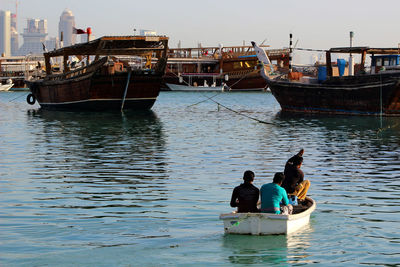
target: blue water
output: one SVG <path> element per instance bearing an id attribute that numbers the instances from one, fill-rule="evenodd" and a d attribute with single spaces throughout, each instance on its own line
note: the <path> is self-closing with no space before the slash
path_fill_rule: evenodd
<path id="1" fill-rule="evenodd" d="M 334 266 L 400 266 L 400 118 L 304 116 L 280 114 L 278 104 L 270 93 L 214 93 L 162 92 L 151 112 L 97 113 L 44 111 L 25 103 L 26 92 L 0 92 L 0 266 L 294 266 L 299 265 Z M 241 183 L 242 173 L 249 168 L 256 173 L 255 186 L 270 182 L 274 173 L 282 170 L 286 160 L 301 148 L 305 148 L 303 170 L 311 183 L 309 195 L 317 201 L 317 207 L 308 226 L 298 233 L 287 236 L 244 236 L 224 235 L 222 222 L 218 218 L 219 214 L 231 211 L 229 204 L 232 188 Z M 210 101 L 205 98 L 210 97 L 222 105 Z M 268 122 L 260 123 L 250 118 Z M 238 112 L 227 110 L 223 105 Z"/>

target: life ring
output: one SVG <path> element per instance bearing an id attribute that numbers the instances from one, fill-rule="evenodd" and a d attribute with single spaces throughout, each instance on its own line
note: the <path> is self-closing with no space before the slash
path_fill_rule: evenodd
<path id="1" fill-rule="evenodd" d="M 36 100 L 36 99 L 34 95 L 30 93 L 31 94 L 28 94 L 26 99 L 27 103 L 31 105 L 35 104 Z"/>

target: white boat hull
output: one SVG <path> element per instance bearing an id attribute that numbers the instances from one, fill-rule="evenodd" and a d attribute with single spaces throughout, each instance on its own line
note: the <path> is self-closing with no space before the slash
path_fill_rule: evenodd
<path id="1" fill-rule="evenodd" d="M 0 87 L 0 91 L 7 91 L 11 88 L 13 88 L 11 87 L 15 84 L 12 83 L 10 84 L 1 84 Z"/>
<path id="2" fill-rule="evenodd" d="M 216 87 L 210 86 L 192 86 L 186 85 L 174 84 L 166 83 L 166 84 L 171 91 L 224 91 L 224 86 L 214 86 Z"/>
<path id="3" fill-rule="evenodd" d="M 309 197 L 308 200 L 312 201 L 312 205 L 307 209 L 301 213 L 290 215 L 286 215 L 266 213 L 238 213 L 234 212 L 220 215 L 220 219 L 224 221 L 224 229 L 225 233 L 230 234 L 264 235 L 279 234 L 289 234 L 295 232 L 308 224 L 310 219 L 310 214 L 316 209 L 316 202 Z"/>

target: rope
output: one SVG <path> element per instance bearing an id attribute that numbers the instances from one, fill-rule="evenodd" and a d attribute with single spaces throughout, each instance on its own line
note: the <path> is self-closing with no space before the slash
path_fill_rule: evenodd
<path id="1" fill-rule="evenodd" d="M 388 127 L 378 128 L 377 132 L 377 136 L 378 135 L 382 132 L 391 128 L 393 128 L 397 127 L 400 123 L 395 123 L 395 124 L 387 126 Z"/>
<path id="2" fill-rule="evenodd" d="M 207 98 L 194 104 L 192 104 L 186 107 L 186 108 L 190 108 L 191 107 L 207 101 L 210 100 L 221 93 L 222 92 L 219 92 L 214 95 L 210 97 L 208 97 L 203 94 L 204 98 L 205 97 Z"/>
<path id="3" fill-rule="evenodd" d="M 219 105 L 220 106 L 221 106 L 230 111 L 235 113 L 235 114 L 243 116 L 252 120 L 256 121 L 260 123 L 272 125 L 276 125 L 273 123 L 269 122 L 260 120 L 256 118 L 241 113 L 226 106 L 225 106 L 218 102 L 210 98 L 209 100 L 210 100 Z"/>
<path id="4" fill-rule="evenodd" d="M 15 98 L 10 100 L 9 102 L 12 102 L 17 99 L 23 96 L 26 96 L 28 94 L 21 94 L 21 95 Z"/>
<path id="5" fill-rule="evenodd" d="M 255 70 L 253 71 L 248 73 L 242 76 L 244 77 L 241 78 L 233 84 L 230 86 L 229 86 L 226 84 L 225 83 L 226 87 L 228 87 L 230 91 L 231 89 L 232 91 L 232 87 L 236 85 L 238 83 L 243 79 L 249 75 L 254 73 L 258 71 L 259 70 Z"/>
<path id="6" fill-rule="evenodd" d="M 314 49 L 304 48 L 292 48 L 295 50 L 307 51 L 322 52 L 328 52 L 329 50 Z"/>

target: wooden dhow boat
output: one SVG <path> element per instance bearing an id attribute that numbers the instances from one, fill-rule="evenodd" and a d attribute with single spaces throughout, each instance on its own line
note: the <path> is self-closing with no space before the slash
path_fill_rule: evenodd
<path id="1" fill-rule="evenodd" d="M 261 73 L 268 85 L 272 93 L 281 106 L 282 111 L 287 112 L 357 115 L 369 115 L 400 116 L 400 69 L 395 69 L 376 72 L 374 71 L 366 72 L 364 67 L 366 55 L 386 55 L 399 54 L 399 48 L 343 47 L 345 48 L 332 48 L 326 51 L 327 64 L 319 70 L 326 70 L 324 75 L 318 74 L 319 78 L 303 76 L 303 74 L 294 72 L 284 73 L 269 73 L 264 69 Z M 361 54 L 361 64 L 356 65 L 354 69 L 354 75 L 348 76 L 332 76 L 331 53 Z M 257 54 L 258 59 L 265 65 L 269 65 L 270 61 L 268 57 L 262 49 L 252 42 Z"/>
<path id="2" fill-rule="evenodd" d="M 159 93 L 167 61 L 168 37 L 162 36 L 106 36 L 89 42 L 75 45 L 44 53 L 46 71 L 46 75 L 43 79 L 26 81 L 31 93 L 27 98 L 28 104 L 33 104 L 37 101 L 43 109 L 88 110 L 151 109 Z M 52 73 L 51 58 L 63 57 L 63 73 Z M 73 56 L 86 59 L 86 65 L 72 69 L 69 62 Z M 121 60 L 122 56 L 134 58 L 133 63 Z M 156 64 L 151 64 L 152 58 L 157 58 Z"/>
<path id="3" fill-rule="evenodd" d="M 224 232 L 227 234 L 261 235 L 284 234 L 289 234 L 297 231 L 305 226 L 309 223 L 311 213 L 316 209 L 316 202 L 312 199 L 306 196 L 306 201 L 301 205 L 293 206 L 293 214 L 289 215 L 266 213 L 240 213 L 234 212 L 220 215 L 220 220 L 223 220 L 224 226 Z"/>
<path id="4" fill-rule="evenodd" d="M 252 46 L 230 46 L 224 47 L 222 45 L 215 47 L 179 48 L 169 48 L 167 71 L 163 79 L 169 90 L 187 90 L 200 91 L 204 90 L 213 91 L 217 86 L 217 91 L 223 87 L 225 91 L 261 91 L 266 90 L 267 86 L 266 82 L 260 74 L 260 69 L 257 64 L 258 60 L 254 50 Z M 266 51 L 270 59 L 277 62 L 277 65 L 287 69 L 288 63 L 288 49 L 270 49 Z M 199 86 L 203 86 L 203 84 L 208 84 L 209 88 L 196 88 L 195 83 Z M 173 84 L 182 85 L 189 85 L 194 87 L 174 87 Z M 268 45 L 262 45 L 264 50 Z"/>

